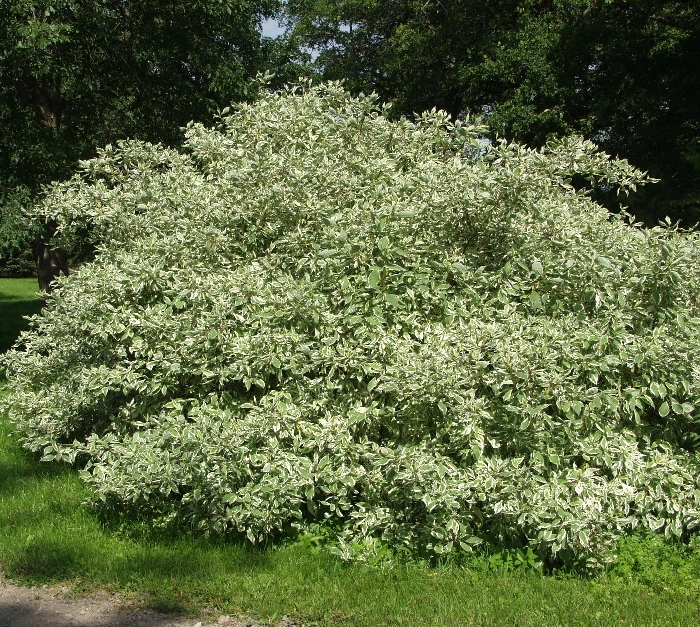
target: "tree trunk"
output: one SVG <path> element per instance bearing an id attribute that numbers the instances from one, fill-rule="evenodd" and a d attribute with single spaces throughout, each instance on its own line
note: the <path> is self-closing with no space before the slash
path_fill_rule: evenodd
<path id="1" fill-rule="evenodd" d="M 67 101 L 62 97 L 59 91 L 47 87 L 33 77 L 26 77 L 19 86 L 19 93 L 25 103 L 34 107 L 37 113 L 37 121 L 39 125 L 49 128 L 56 134 L 60 128 L 62 114 L 67 105 Z M 35 242 L 33 253 L 37 269 L 37 276 L 40 289 L 48 294 L 52 291 L 54 280 L 62 273 L 68 275 L 69 271 L 67 251 L 51 245 L 51 241 L 56 229 L 55 225 L 47 225 L 45 231 Z"/>
<path id="2" fill-rule="evenodd" d="M 60 127 L 62 115 L 68 103 L 59 92 L 45 86 L 32 77 L 28 77 L 19 85 L 19 93 L 23 101 L 27 104 L 34 107 L 37 114 L 37 121 L 39 125 L 58 131 Z"/>
<path id="3" fill-rule="evenodd" d="M 55 227 L 51 226 L 47 226 L 46 232 L 38 239 L 35 245 L 34 255 L 37 268 L 37 276 L 40 289 L 49 294 L 53 289 L 53 281 L 61 274 L 69 275 L 68 260 L 68 256 L 65 250 L 51 245 L 51 239 L 55 231 Z"/>

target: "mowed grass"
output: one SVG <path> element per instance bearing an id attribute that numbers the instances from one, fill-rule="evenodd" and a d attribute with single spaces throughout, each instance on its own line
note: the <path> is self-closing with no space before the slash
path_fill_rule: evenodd
<path id="1" fill-rule="evenodd" d="M 74 470 L 56 463 L 42 463 L 22 449 L 6 417 L 0 417 L 0 568 L 7 577 L 26 584 L 65 584 L 82 591 L 102 587 L 128 594 L 143 595 L 151 607 L 194 614 L 206 606 L 223 614 L 252 616 L 263 621 L 288 616 L 303 624 L 332 627 L 431 626 L 623 626 L 700 625 L 700 550 L 665 543 L 659 538 L 631 538 L 620 545 L 620 564 L 609 573 L 594 580 L 569 576 L 544 576 L 539 571 L 489 568 L 487 560 L 475 560 L 472 565 L 430 568 L 420 563 L 385 569 L 345 564 L 305 542 L 262 548 L 190 537 L 177 539 L 102 520 L 85 502 L 89 495 Z M 25 288 L 27 300 L 0 300 L 0 320 L 4 328 L 19 328 L 19 322 L 7 318 L 31 312 L 11 307 L 12 302 L 33 303 L 26 280 L 16 278 L 17 285 L 1 284 L 5 294 L 21 294 Z"/>

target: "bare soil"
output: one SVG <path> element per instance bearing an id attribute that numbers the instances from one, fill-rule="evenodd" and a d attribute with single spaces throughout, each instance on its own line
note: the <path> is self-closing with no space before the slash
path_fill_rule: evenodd
<path id="1" fill-rule="evenodd" d="M 162 614 L 146 608 L 143 601 L 122 598 L 119 593 L 112 594 L 103 589 L 89 594 L 74 594 L 69 587 L 20 587 L 6 581 L 0 576 L 0 627 L 254 627 L 260 625 L 256 620 L 239 617 L 225 616 L 205 609 L 200 617 L 191 618 L 170 614 Z M 284 618 L 276 623 L 276 627 L 297 627 L 295 623 Z"/>

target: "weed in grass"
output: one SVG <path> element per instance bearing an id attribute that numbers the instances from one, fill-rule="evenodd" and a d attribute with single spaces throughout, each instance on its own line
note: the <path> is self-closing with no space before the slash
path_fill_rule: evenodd
<path id="1" fill-rule="evenodd" d="M 666 541 L 662 536 L 655 534 L 638 534 L 624 538 L 620 543 L 618 562 L 610 569 L 609 577 L 614 580 L 634 581 L 656 592 L 671 591 L 700 599 L 700 536 L 696 536 L 693 542 L 688 545 L 677 542 Z"/>

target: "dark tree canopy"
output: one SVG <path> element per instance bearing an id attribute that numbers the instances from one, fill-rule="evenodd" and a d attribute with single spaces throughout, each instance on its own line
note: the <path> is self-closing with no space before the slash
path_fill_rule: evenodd
<path id="1" fill-rule="evenodd" d="M 397 116 L 438 107 L 458 116 L 468 112 L 488 115 L 491 133 L 533 145 L 543 145 L 550 137 L 579 132 L 599 144 L 608 152 L 628 159 L 662 181 L 629 199 L 632 211 L 651 223 L 668 215 L 690 224 L 700 219 L 700 105 L 695 94 L 700 93 L 700 13 L 696 3 L 664 0 L 547 0 L 462 1 L 291 0 L 288 4 L 294 39 L 321 51 L 316 63 L 325 79 L 345 78 L 352 91 L 374 91 L 394 102 Z"/>
<path id="2" fill-rule="evenodd" d="M 181 128 L 191 120 L 210 120 L 213 113 L 229 104 L 246 98 L 250 79 L 267 64 L 271 55 L 259 31 L 260 21 L 275 9 L 277 0 L 147 0 L 38 0 L 0 0 L 0 229 L 6 249 L 15 247 L 23 236 L 15 218 L 19 205 L 46 183 L 69 176 L 75 169 L 78 159 L 93 157 L 97 147 L 128 137 L 173 145 L 181 142 Z"/>

